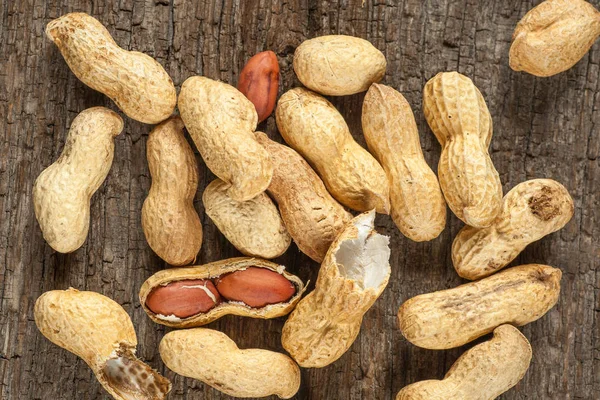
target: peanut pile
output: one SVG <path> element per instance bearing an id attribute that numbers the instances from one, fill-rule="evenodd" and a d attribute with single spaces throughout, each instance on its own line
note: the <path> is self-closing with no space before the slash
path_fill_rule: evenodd
<path id="1" fill-rule="evenodd" d="M 391 275 L 389 238 L 374 231 L 375 213 L 389 214 L 400 231 L 412 241 L 430 241 L 439 236 L 446 226 L 446 205 L 466 225 L 453 240 L 452 261 L 458 275 L 475 282 L 407 299 L 398 309 L 398 326 L 403 336 L 414 345 L 428 349 L 453 349 L 492 332 L 494 337 L 464 352 L 442 380 L 418 381 L 400 390 L 396 399 L 493 399 L 516 385 L 525 374 L 533 357 L 530 344 L 517 328 L 543 317 L 559 300 L 561 269 L 537 263 L 504 269 L 529 244 L 567 225 L 575 209 L 566 187 L 546 176 L 522 182 L 503 196 L 501 180 L 489 154 L 494 125 L 484 97 L 470 78 L 455 71 L 439 72 L 423 87 L 423 115 L 442 148 L 437 177 L 424 158 L 412 108 L 400 92 L 379 82 L 386 76 L 386 57 L 367 40 L 343 35 L 322 36 L 305 41 L 295 50 L 293 67 L 303 87 L 290 88 L 277 102 L 280 75 L 277 55 L 270 50 L 254 55 L 242 70 L 237 87 L 199 75 L 187 78 L 179 93 L 163 67 L 149 56 L 120 48 L 100 22 L 85 13 L 70 13 L 48 23 L 45 33 L 57 46 L 73 73 L 86 85 L 109 96 L 125 115 L 143 123 L 158 124 L 149 134 L 146 154 L 153 183 L 141 211 L 142 227 L 150 248 L 171 267 L 148 277 L 139 290 L 139 302 L 152 321 L 173 328 L 195 328 L 171 331 L 163 337 L 158 350 L 165 365 L 176 373 L 199 380 L 227 394 L 235 397 L 294 396 L 300 388 L 300 368 L 321 368 L 338 360 L 358 337 L 363 317 L 387 287 Z M 34 318 L 40 332 L 51 341 L 84 359 L 108 393 L 116 399 L 165 399 L 172 383 L 135 357 L 137 338 L 131 318 L 119 304 L 98 293 L 70 289 L 46 292 L 36 301 Z M 91 198 L 109 173 L 114 153 L 114 138 L 123 130 L 123 120 L 118 114 L 101 106 L 83 110 L 73 121 L 61 157 L 39 175 L 32 190 L 36 217 L 46 242 L 58 253 L 74 252 L 85 243 L 89 227 Z M 529 12 L 516 28 L 508 61 L 512 69 L 546 77 L 566 70 L 582 58 L 600 34 L 600 13 L 584 0 L 547 0 Z M 256 318 L 289 316 L 282 330 L 281 343 L 290 356 L 263 349 L 241 349 L 224 333 L 201 327 L 227 314 Z M 202 224 L 193 203 L 200 171 L 185 135 L 186 129 L 208 169 L 218 177 L 204 189 L 202 200 L 207 215 L 233 246 L 246 256 L 193 266 L 202 244 Z M 314 290 L 304 296 L 307 283 L 269 260 L 285 253 L 293 240 L 299 250 L 321 264 Z M 361 118 L 368 151 L 354 140 L 341 114 L 324 96 L 344 96 L 366 91 Z M 255 129 L 273 113 L 287 147 Z"/>

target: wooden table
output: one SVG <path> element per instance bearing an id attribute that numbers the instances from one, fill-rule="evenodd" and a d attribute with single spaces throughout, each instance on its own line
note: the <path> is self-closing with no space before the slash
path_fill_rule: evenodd
<path id="1" fill-rule="evenodd" d="M 282 91 L 300 85 L 292 70 L 293 51 L 305 39 L 334 32 L 366 38 L 385 53 L 389 64 L 384 82 L 403 92 L 414 109 L 427 162 L 436 167 L 441 149 L 422 117 L 422 87 L 437 71 L 456 70 L 471 77 L 484 95 L 496 125 L 490 151 L 505 191 L 530 178 L 554 178 L 568 187 L 576 206 L 574 218 L 564 229 L 528 247 L 513 264 L 536 262 L 560 267 L 563 271 L 561 300 L 546 316 L 522 329 L 534 348 L 533 363 L 521 383 L 501 398 L 506 399 L 600 399 L 600 284 L 600 135 L 599 44 L 571 71 L 543 80 L 508 68 L 509 41 L 517 21 L 538 1 L 417 1 L 382 1 L 340 0 L 280 1 L 86 0 L 0 0 L 0 399 L 104 399 L 108 397 L 82 360 L 51 343 L 36 330 L 32 310 L 37 296 L 48 290 L 72 287 L 100 292 L 120 302 L 131 316 L 138 332 L 138 355 L 173 380 L 172 399 L 229 399 L 200 382 L 174 375 L 163 366 L 156 348 L 166 329 L 149 321 L 138 301 L 139 286 L 148 276 L 166 266 L 146 244 L 140 221 L 141 207 L 150 185 L 144 145 L 151 127 L 125 118 L 125 130 L 116 140 L 116 155 L 108 178 L 92 199 L 90 233 L 84 246 L 70 255 L 57 254 L 44 241 L 34 215 L 31 198 L 33 179 L 59 156 L 71 121 L 80 111 L 99 104 L 117 109 L 107 98 L 83 85 L 69 70 L 56 47 L 43 35 L 48 21 L 70 11 L 87 11 L 106 25 L 120 46 L 148 53 L 164 65 L 178 88 L 187 77 L 198 74 L 236 84 L 240 69 L 251 55 L 269 48 L 277 53 L 282 71 Z M 418 244 L 403 237 L 387 216 L 378 216 L 377 229 L 392 238 L 392 276 L 387 289 L 365 317 L 359 338 L 341 360 L 323 369 L 303 370 L 298 399 L 391 399 L 406 383 L 441 377 L 467 347 L 444 351 L 421 350 L 405 341 L 397 328 L 396 313 L 401 302 L 417 294 L 453 287 L 461 283 L 451 265 L 450 246 L 462 223 L 449 213 L 447 228 L 437 240 Z M 281 351 L 280 334 L 285 318 L 267 321 L 227 317 L 209 325 L 230 335 L 241 347 L 256 347 Z M 200 193 L 213 176 L 199 159 L 202 181 L 194 203 L 202 218 L 205 237 L 198 263 L 239 255 L 204 214 Z M 360 123 L 362 95 L 331 99 L 347 120 L 356 139 L 364 146 Z M 292 247 L 278 261 L 303 278 L 314 282 L 319 267 Z M 281 141 L 273 116 L 258 127 Z"/>

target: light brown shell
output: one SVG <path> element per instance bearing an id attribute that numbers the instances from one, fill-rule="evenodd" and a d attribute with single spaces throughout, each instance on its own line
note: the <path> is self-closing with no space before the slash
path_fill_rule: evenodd
<path id="1" fill-rule="evenodd" d="M 560 281 L 562 274 L 559 269 L 539 264 L 530 264 L 511 268 L 476 282 L 468 283 L 455 288 L 416 296 L 406 301 L 399 309 L 398 316 L 400 329 L 407 340 L 417 346 L 430 349 L 446 349 L 460 346 L 488 333 L 501 324 L 509 323 L 518 326 L 524 325 L 540 318 L 557 303 L 560 291 Z"/>
<path id="2" fill-rule="evenodd" d="M 365 138 L 370 151 L 381 164 L 386 172 L 390 186 L 391 216 L 399 230 L 410 239 L 418 242 L 432 240 L 442 232 L 446 223 L 446 204 L 436 176 L 426 162 L 421 147 L 418 130 L 411 107 L 401 93 L 388 86 L 374 83 L 368 91 L 364 100 L 362 112 L 362 125 Z"/>
<path id="3" fill-rule="evenodd" d="M 253 133 L 256 128 L 258 118 L 254 105 L 237 89 L 225 83 L 198 76 L 188 78 L 183 84 L 179 96 L 178 105 L 181 116 L 197 148 L 209 169 L 219 178 L 230 185 L 229 194 L 233 199 L 240 201 L 250 200 L 267 189 L 273 174 L 273 167 L 268 154 L 257 142 Z"/>
<path id="4" fill-rule="evenodd" d="M 143 309 L 154 322 L 174 328 L 187 328 L 205 325 L 220 318 L 225 315 L 235 315 L 247 317 L 266 319 L 275 318 L 288 314 L 297 304 L 306 289 L 304 283 L 296 276 L 285 271 L 285 267 L 259 258 L 241 257 L 222 260 L 202 265 L 183 268 L 174 268 L 159 271 L 147 279 L 140 288 L 139 297 Z M 206 313 L 200 314 L 187 318 L 180 318 L 173 316 L 161 316 L 153 313 L 146 305 L 146 299 L 152 290 L 161 285 L 165 286 L 172 282 L 184 280 L 212 279 L 231 272 L 245 269 L 249 267 L 265 268 L 282 274 L 286 279 L 294 284 L 297 290 L 295 295 L 286 303 L 271 304 L 259 309 L 254 308 L 239 302 L 224 302 L 217 305 Z"/>
<path id="5" fill-rule="evenodd" d="M 592 4 L 582 0 L 546 0 L 528 12 L 518 24 L 513 35 L 513 39 L 509 55 L 511 68 L 516 71 L 523 71 L 541 77 L 548 77 L 570 69 L 585 56 L 600 34 L 600 13 Z"/>
<path id="6" fill-rule="evenodd" d="M 54 343 L 83 359 L 89 366 L 105 389 L 117 400 L 143 399 L 164 399 L 171 388 L 170 382 L 148 366 L 137 359 L 135 355 L 137 340 L 134 328 L 129 316 L 121 306 L 109 298 L 95 292 L 81 291 L 71 288 L 67 290 L 57 290 L 46 292 L 37 299 L 34 310 L 34 316 L 37 327 L 44 336 Z M 111 381 L 118 374 L 121 382 Z M 121 372 L 116 370 L 119 365 L 126 369 Z M 131 380 L 136 381 L 127 387 Z M 130 390 L 133 386 L 137 390 Z"/>
<path id="7" fill-rule="evenodd" d="M 45 239 L 52 248 L 61 253 L 73 252 L 82 246 L 88 234 L 90 215 L 90 199 L 102 184 L 109 172 L 114 154 L 114 138 L 123 130 L 123 120 L 115 112 L 103 107 L 93 107 L 83 111 L 73 120 L 62 152 L 59 158 L 39 175 L 34 184 L 33 191 L 33 201 L 35 214 Z"/>
<path id="8" fill-rule="evenodd" d="M 291 238 L 283 222 L 276 206 L 266 193 L 262 193 L 250 200 L 241 203 L 233 199 L 227 194 L 229 186 L 218 178 L 208 185 L 204 191 L 202 198 L 206 213 L 216 225 L 220 232 L 244 255 L 269 259 L 278 257 L 284 253 L 291 243 Z"/>
<path id="9" fill-rule="evenodd" d="M 396 396 L 396 400 L 492 400 L 516 385 L 524 376 L 531 362 L 532 352 L 529 342 L 518 329 L 511 325 L 502 325 L 494 330 L 492 339 L 477 345 L 465 352 L 452 366 L 443 380 L 427 380 L 414 383 L 403 388 Z"/>
<path id="10" fill-rule="evenodd" d="M 491 117 L 485 101 L 477 88 L 469 78 L 456 72 L 444 72 L 438 74 L 426 83 L 423 95 L 423 106 L 426 119 L 431 129 L 442 146 L 442 151 L 438 167 L 438 174 L 440 185 L 449 206 L 456 216 L 468 225 L 481 228 L 491 225 L 500 211 L 502 200 L 502 186 L 498 174 L 491 161 L 488 150 L 493 131 Z"/>
<path id="11" fill-rule="evenodd" d="M 142 227 L 147 241 L 155 253 L 169 264 L 179 266 L 190 264 L 195 260 L 202 243 L 202 225 L 193 203 L 198 184 L 198 170 L 194 153 L 184 136 L 184 124 L 180 117 L 174 117 L 160 124 L 151 131 L 146 145 L 148 163 L 152 181 L 152 185 L 142 208 Z"/>
<path id="12" fill-rule="evenodd" d="M 263 397 L 273 395 L 286 399 L 295 395 L 299 389 L 301 376 L 299 367 L 286 355 L 267 350 L 257 349 L 239 349 L 235 342 L 222 332 L 204 328 L 197 328 L 186 330 L 169 332 L 160 342 L 159 350 L 162 360 L 168 368 L 181 375 L 199 380 L 226 394 L 236 397 Z"/>
<path id="13" fill-rule="evenodd" d="M 301 300 L 284 325 L 282 332 L 282 345 L 301 366 L 307 368 L 327 366 L 337 360 L 347 351 L 358 336 L 363 317 L 386 287 L 391 271 L 389 260 L 390 253 L 388 237 L 379 234 L 373 229 L 375 210 L 358 216 L 348 223 L 345 229 L 331 246 L 321 266 L 314 291 Z"/>
<path id="14" fill-rule="evenodd" d="M 98 20 L 84 13 L 70 13 L 50 22 L 46 28 L 46 35 L 56 44 L 72 72 L 85 84 L 111 98 L 124 113 L 131 118 L 144 123 L 154 124 L 163 121 L 171 115 L 176 105 L 176 92 L 173 82 L 162 66 L 154 59 L 140 52 L 124 50 L 117 45 L 106 28 Z"/>
<path id="15" fill-rule="evenodd" d="M 304 41 L 295 51 L 293 63 L 294 70 L 300 81 L 308 88 L 324 95 L 340 96 L 353 94 L 366 91 L 373 82 L 378 82 L 384 77 L 386 70 L 386 60 L 384 55 L 368 41 L 360 38 L 342 35 L 327 35 Z"/>
<path id="16" fill-rule="evenodd" d="M 336 200 L 332 198 L 319 177 L 299 154 L 291 148 L 270 140 L 263 132 L 256 132 L 256 137 L 258 141 L 268 152 L 275 167 L 273 178 L 267 190 L 277 203 L 283 220 L 289 233 L 300 250 L 318 263 L 323 260 L 331 244 L 344 228 L 345 224 L 352 219 L 352 215 L 345 210 Z"/>
<path id="17" fill-rule="evenodd" d="M 389 186 L 386 174 L 374 157 L 354 140 L 344 119 L 331 103 L 321 96 L 304 88 L 294 88 L 282 95 L 276 108 L 276 119 L 278 128 L 285 141 L 305 158 L 317 171 L 331 194 L 342 204 L 356 211 L 367 211 L 374 208 L 380 213 L 388 214 L 390 208 L 389 197 Z"/>
<path id="18" fill-rule="evenodd" d="M 567 224 L 573 215 L 574 209 L 573 201 L 566 188 L 556 181 L 548 179 L 535 179 L 521 183 L 508 192 L 504 198 L 501 212 L 494 222 L 490 227 L 481 229 L 466 226 L 458 234 L 454 240 L 452 248 L 452 257 L 455 270 L 463 278 L 473 280 L 485 277 L 508 265 L 529 244 L 547 235 L 560 229 Z"/>

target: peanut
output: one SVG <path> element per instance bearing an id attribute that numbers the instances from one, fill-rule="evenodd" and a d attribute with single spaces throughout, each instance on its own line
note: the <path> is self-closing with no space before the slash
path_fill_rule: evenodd
<path id="1" fill-rule="evenodd" d="M 541 77 L 549 77 L 569 69 L 582 59 L 592 46 L 600 34 L 600 12 L 589 3 L 582 0 L 548 0 L 541 3 L 528 12 L 518 24 L 514 33 L 509 55 L 511 68 L 516 71 L 523 71 Z"/>
<path id="2" fill-rule="evenodd" d="M 142 209 L 142 227 L 147 241 L 155 253 L 169 264 L 177 266 L 186 265 L 194 261 L 201 247 L 202 241 L 202 225 L 193 203 L 198 184 L 198 171 L 193 151 L 183 135 L 184 127 L 183 121 L 178 117 L 174 117 L 160 124 L 151 131 L 147 143 L 147 157 L 152 183 L 148 196 L 145 200 Z"/>
<path id="3" fill-rule="evenodd" d="M 410 106 L 402 94 L 387 86 L 374 83 L 368 91 L 364 100 L 362 112 L 362 123 L 364 135 L 370 151 L 381 164 L 386 172 L 390 186 L 391 216 L 396 225 L 403 234 L 414 241 L 428 241 L 438 237 L 446 225 L 446 204 L 436 176 L 426 162 L 420 145 L 418 129 Z"/>
<path id="4" fill-rule="evenodd" d="M 73 121 L 66 140 L 63 151 L 58 159 L 38 176 L 33 186 L 33 201 L 35 214 L 45 239 L 52 248 L 58 252 L 65 253 L 73 252 L 83 245 L 88 235 L 90 215 L 90 199 L 102 184 L 111 168 L 114 152 L 114 138 L 123 130 L 123 121 L 116 113 L 103 107 L 94 107 L 82 111 Z"/>
<path id="5" fill-rule="evenodd" d="M 249 256 L 255 256 L 268 259 L 278 257 L 286 251 L 291 242 L 291 238 L 274 203 L 266 193 L 261 193 L 252 199 L 242 202 L 232 199 L 227 193 L 229 185 L 220 180 L 216 179 L 207 186 L 202 197 L 206 213 L 229 241 L 243 254 Z"/>
<path id="6" fill-rule="evenodd" d="M 277 272 L 263 268 L 250 267 L 244 270 L 240 270 L 222 275 L 216 279 L 216 288 L 223 297 L 230 301 L 239 301 L 252 307 L 257 308 L 261 308 L 267 305 L 281 303 L 288 301 L 295 294 L 296 289 L 293 283 Z"/>
<path id="7" fill-rule="evenodd" d="M 104 296 L 94 292 L 80 291 L 71 288 L 65 291 L 57 290 L 46 292 L 37 299 L 34 310 L 35 323 L 42 334 L 52 342 L 83 359 L 92 370 L 98 380 L 109 394 L 118 400 L 144 399 L 153 400 L 163 400 L 171 388 L 171 383 L 157 372 L 135 357 L 137 337 L 130 317 L 119 304 Z"/>
<path id="8" fill-rule="evenodd" d="M 321 266 L 314 291 L 301 300 L 284 325 L 282 332 L 282 344 L 299 365 L 306 368 L 327 366 L 342 356 L 349 348 L 358 336 L 363 317 L 386 287 L 391 271 L 389 263 L 390 250 L 388 237 L 378 234 L 373 228 L 375 213 L 374 210 L 358 216 L 351 221 L 331 246 Z"/>
<path id="9" fill-rule="evenodd" d="M 229 314 L 263 319 L 279 317 L 288 314 L 300 299 L 305 290 L 303 282 L 297 277 L 286 272 L 284 267 L 262 259 L 245 257 L 228 259 L 194 267 L 176 268 L 160 271 L 146 280 L 140 289 L 139 298 L 144 310 L 153 321 L 170 327 L 185 328 L 205 325 L 225 315 Z"/>
<path id="10" fill-rule="evenodd" d="M 531 362 L 532 352 L 529 342 L 513 325 L 501 325 L 494 330 L 492 339 L 477 345 L 465 352 L 452 366 L 443 380 L 428 380 L 414 383 L 403 388 L 396 396 L 396 400 L 445 400 L 450 399 L 473 400 L 492 400 L 516 385 L 524 376 Z"/>
<path id="11" fill-rule="evenodd" d="M 521 183 L 508 192 L 504 198 L 501 212 L 490 227 L 481 229 L 466 226 L 458 234 L 454 240 L 452 248 L 452 257 L 455 270 L 463 278 L 473 280 L 483 278 L 508 265 L 529 244 L 545 236 L 562 228 L 573 217 L 574 207 L 573 202 L 567 190 L 558 182 L 548 179 L 536 179 Z"/>
<path id="12" fill-rule="evenodd" d="M 450 208 L 456 216 L 470 226 L 481 228 L 490 226 L 500 211 L 502 199 L 502 186 L 497 172 L 493 165 L 488 153 L 488 149 L 492 135 L 492 120 L 483 96 L 469 78 L 456 72 L 447 72 L 438 74 L 426 84 L 423 95 L 423 106 L 426 119 L 431 129 L 442 146 L 442 151 L 438 167 L 438 173 L 441 189 Z"/>
<path id="13" fill-rule="evenodd" d="M 238 83 L 238 90 L 246 96 L 255 106 L 258 116 L 259 123 L 265 120 L 273 111 L 275 107 L 279 85 L 279 66 L 276 54 L 271 51 L 265 51 L 252 56 L 242 70 Z"/>
<path id="14" fill-rule="evenodd" d="M 356 211 L 367 211 L 376 207 L 377 212 L 387 214 L 390 208 L 389 197 L 389 186 L 385 172 L 369 152 L 355 142 L 342 116 L 329 101 L 313 92 L 302 88 L 294 88 L 287 92 L 280 98 L 276 111 L 277 126 L 284 140 L 304 157 L 318 172 L 330 193 L 342 204 Z"/>
<path id="15" fill-rule="evenodd" d="M 308 88 L 324 95 L 340 96 L 353 94 L 366 91 L 373 82 L 379 82 L 386 73 L 386 60 L 384 55 L 368 41 L 360 38 L 342 35 L 327 35 L 304 41 L 295 51 L 293 63 L 294 70 L 300 81 Z"/>
<path id="16" fill-rule="evenodd" d="M 163 121 L 171 115 L 176 105 L 176 92 L 173 82 L 162 66 L 157 61 L 142 53 L 124 50 L 117 45 L 106 28 L 98 20 L 84 13 L 70 13 L 50 22 L 46 28 L 46 35 L 56 44 L 72 72 L 85 84 L 111 98 L 124 113 L 131 118 L 144 123 L 154 124 Z"/>
<path id="17" fill-rule="evenodd" d="M 182 85 L 178 105 L 181 116 L 197 148 L 209 169 L 218 177 L 231 186 L 228 192 L 229 196 L 238 201 L 250 200 L 266 190 L 272 178 L 273 168 L 267 152 L 257 143 L 253 133 L 257 124 L 257 114 L 253 104 L 241 93 L 230 85 L 203 77 L 196 76 L 187 79 Z"/>
<path id="18" fill-rule="evenodd" d="M 406 301 L 398 311 L 399 326 L 405 338 L 414 345 L 430 349 L 446 349 L 460 346 L 488 333 L 501 324 L 510 323 L 516 326 L 521 326 L 538 319 L 556 304 L 560 290 L 561 270 L 544 265 L 531 264 L 514 267 L 476 282 L 468 283 L 455 288 L 417 296 Z"/>
<path id="19" fill-rule="evenodd" d="M 200 313 L 206 313 L 216 305 L 220 303 L 220 295 L 212 281 L 203 279 L 198 280 L 185 280 L 172 282 L 164 286 L 159 286 L 152 290 L 146 299 L 145 306 L 155 314 L 164 316 L 173 315 L 179 319 L 187 318 Z"/>
<path id="20" fill-rule="evenodd" d="M 302 157 L 294 150 L 271 140 L 263 132 L 256 132 L 256 137 L 258 141 L 268 152 L 275 167 L 273 178 L 267 190 L 277 203 L 283 220 L 292 238 L 302 252 L 317 262 L 322 262 L 331 244 L 343 229 L 345 224 L 353 218 L 337 201 L 332 198 L 319 177 Z"/>
<path id="21" fill-rule="evenodd" d="M 282 354 L 262 349 L 239 349 L 235 342 L 222 332 L 204 328 L 168 332 L 160 342 L 159 350 L 162 359 L 166 366 L 177 374 L 199 380 L 224 393 L 236 397 L 261 397 L 273 395 L 286 399 L 297 393 L 300 385 L 300 371 L 297 365 L 288 357 Z"/>

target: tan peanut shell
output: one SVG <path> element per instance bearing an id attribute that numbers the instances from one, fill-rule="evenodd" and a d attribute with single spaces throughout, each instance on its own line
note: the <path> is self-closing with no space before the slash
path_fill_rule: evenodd
<path id="1" fill-rule="evenodd" d="M 331 244 L 344 228 L 345 224 L 352 219 L 352 215 L 345 210 L 329 193 L 320 178 L 303 158 L 295 150 L 271 140 L 263 132 L 256 132 L 256 137 L 258 141 L 268 152 L 275 168 L 273 178 L 268 188 L 268 192 L 277 203 L 282 218 L 290 235 L 300 250 L 318 263 L 323 260 Z"/>
<path id="2" fill-rule="evenodd" d="M 46 35 L 56 44 L 72 72 L 85 84 L 111 98 L 124 113 L 131 118 L 144 123 L 153 124 L 163 121 L 171 115 L 176 105 L 176 92 L 173 82 L 160 63 L 143 53 L 125 50 L 118 46 L 108 31 L 98 20 L 84 13 L 70 13 L 50 22 L 46 28 Z"/>
<path id="3" fill-rule="evenodd" d="M 342 204 L 356 211 L 367 211 L 375 208 L 377 212 L 387 214 L 390 208 L 388 180 L 383 169 L 371 154 L 354 140 L 344 119 L 331 103 L 321 96 L 304 88 L 293 88 L 280 97 L 276 111 L 276 119 L 278 128 L 285 141 L 305 158 L 318 172 L 330 193 Z"/>
<path id="4" fill-rule="evenodd" d="M 222 332 L 204 328 L 168 332 L 161 341 L 159 349 L 162 360 L 168 368 L 181 375 L 199 380 L 224 393 L 236 397 L 263 397 L 273 395 L 286 399 L 295 395 L 299 389 L 301 376 L 299 367 L 286 355 L 271 351 L 259 349 L 239 349 L 235 342 Z"/>
<path id="5" fill-rule="evenodd" d="M 228 195 L 228 185 L 223 181 L 216 179 L 208 185 L 204 191 L 202 198 L 206 213 L 216 225 L 220 232 L 242 253 L 247 256 L 254 256 L 268 259 L 275 258 L 283 254 L 291 243 L 291 238 L 287 230 L 276 206 L 266 193 L 261 193 L 254 198 L 243 202 L 236 201 Z"/>
<path id="6" fill-rule="evenodd" d="M 374 83 L 368 91 L 363 102 L 362 117 L 363 132 L 370 151 L 381 164 L 387 174 L 390 190 L 391 216 L 396 225 L 403 234 L 412 240 L 420 242 L 435 239 L 443 230 L 446 223 L 446 204 L 436 176 L 426 162 L 420 144 L 418 129 L 410 106 L 402 94 L 388 86 Z"/>
<path id="7" fill-rule="evenodd" d="M 523 71 L 541 77 L 548 77 L 567 70 L 579 62 L 590 49 L 600 34 L 600 13 L 592 4 L 582 0 L 548 0 L 542 2 L 527 13 L 518 24 L 515 30 L 510 51 L 510 67 L 516 71 Z"/>
<path id="8" fill-rule="evenodd" d="M 398 312 L 400 330 L 406 339 L 414 345 L 429 349 L 447 349 L 460 346 L 488 333 L 498 326 L 506 323 L 521 326 L 536 320 L 541 317 L 556 304 L 560 291 L 560 281 L 562 274 L 559 269 L 539 264 L 530 264 L 511 268 L 478 281 L 465 284 L 454 288 L 416 296 L 403 303 Z"/>
<path id="9" fill-rule="evenodd" d="M 227 259 L 198 266 L 162 270 L 149 277 L 143 284 L 139 293 L 140 302 L 144 310 L 154 322 L 171 327 L 180 328 L 187 328 L 205 325 L 220 318 L 225 315 L 235 315 L 247 317 L 266 319 L 275 318 L 288 314 L 296 305 L 306 289 L 302 281 L 296 276 L 285 271 L 285 267 L 259 258 L 240 257 Z M 146 299 L 153 289 L 176 281 L 210 279 L 219 277 L 228 273 L 245 269 L 250 267 L 265 268 L 279 273 L 296 286 L 296 294 L 285 303 L 271 304 L 261 308 L 253 308 L 240 302 L 223 302 L 217 305 L 206 313 L 202 313 L 186 318 L 179 318 L 173 315 L 156 315 L 146 306 Z"/>
<path id="10" fill-rule="evenodd" d="M 529 244 L 547 235 L 560 229 L 570 221 L 574 211 L 574 204 L 567 190 L 558 182 L 548 179 L 535 179 L 521 183 L 508 192 L 504 198 L 501 212 L 491 226 L 481 229 L 465 226 L 458 234 L 454 240 L 452 248 L 452 257 L 455 270 L 463 278 L 473 280 L 485 277 L 508 265 Z"/>
<path id="11" fill-rule="evenodd" d="M 45 293 L 37 299 L 34 310 L 35 323 L 42 334 L 52 342 L 83 359 L 92 370 L 98 380 L 111 396 L 118 400 L 127 400 L 138 399 L 157 400 L 164 399 L 171 388 L 171 383 L 157 372 L 135 357 L 137 342 L 136 334 L 130 317 L 118 303 L 98 293 L 78 290 L 71 288 L 67 290 L 54 290 Z"/>
<path id="12" fill-rule="evenodd" d="M 444 72 L 438 74 L 426 83 L 423 95 L 423 106 L 426 120 L 442 147 L 442 151 L 438 167 L 438 175 L 442 191 L 449 206 L 456 216 L 468 225 L 481 228 L 491 224 L 500 211 L 502 199 L 502 186 L 498 174 L 491 161 L 488 151 L 493 131 L 491 116 L 481 93 L 469 78 L 456 72 Z"/>
<path id="13" fill-rule="evenodd" d="M 391 269 L 389 262 L 389 238 L 379 234 L 373 229 L 375 214 L 374 210 L 358 216 L 348 223 L 345 229 L 331 246 L 321 266 L 314 291 L 300 301 L 284 325 L 282 332 L 282 344 L 299 365 L 306 368 L 327 366 L 341 357 L 350 347 L 358 335 L 364 315 L 384 290 L 390 277 Z"/>
<path id="14" fill-rule="evenodd" d="M 442 380 L 427 380 L 414 383 L 403 388 L 396 396 L 396 400 L 492 400 L 516 385 L 524 376 L 531 362 L 532 352 L 529 342 L 517 328 L 509 324 L 499 326 L 494 330 L 492 339 L 477 345 L 465 352 L 454 364 Z"/>
<path id="15" fill-rule="evenodd" d="M 177 266 L 187 265 L 194 261 L 201 247 L 202 241 L 202 225 L 193 203 L 198 184 L 198 172 L 196 160 L 193 151 L 184 136 L 184 123 L 179 117 L 174 117 L 157 126 L 150 132 L 146 147 L 149 168 L 152 179 L 152 185 L 142 208 L 142 227 L 147 241 L 155 253 L 169 264 Z"/>
<path id="16" fill-rule="evenodd" d="M 90 215 L 90 199 L 102 184 L 109 172 L 114 154 L 114 138 L 123 130 L 123 120 L 115 112 L 103 107 L 93 107 L 80 112 L 72 123 L 62 152 L 59 158 L 39 175 L 34 184 L 33 191 L 33 201 L 35 214 L 45 239 L 54 250 L 61 253 L 73 252 L 82 246 L 88 235 Z"/>
<path id="17" fill-rule="evenodd" d="M 300 81 L 308 88 L 324 95 L 340 96 L 353 94 L 366 91 L 373 82 L 379 82 L 385 74 L 386 68 L 386 60 L 384 55 L 368 41 L 360 38 L 343 35 L 327 35 L 304 41 L 295 51 L 293 63 L 294 70 Z"/>
<path id="18" fill-rule="evenodd" d="M 183 84 L 179 95 L 178 106 L 182 118 L 196 146 L 208 168 L 219 178 L 230 185 L 229 194 L 233 199 L 240 201 L 250 200 L 267 189 L 273 174 L 273 167 L 268 154 L 257 142 L 254 136 L 258 118 L 254 105 L 237 89 L 225 83 L 198 76 L 188 78 Z"/>

